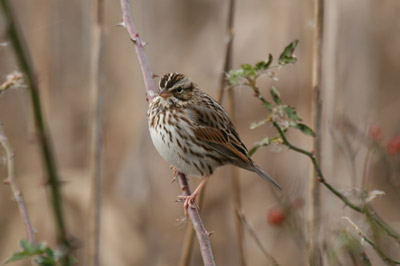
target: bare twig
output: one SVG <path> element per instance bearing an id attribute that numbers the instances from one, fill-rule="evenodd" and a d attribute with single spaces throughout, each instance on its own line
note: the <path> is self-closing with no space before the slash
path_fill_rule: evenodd
<path id="1" fill-rule="evenodd" d="M 235 221 L 238 245 L 238 253 L 239 257 L 240 265 L 245 266 L 246 264 L 243 243 L 244 245 L 243 236 L 244 232 L 240 217 L 237 215 L 238 211 L 242 209 L 241 198 L 240 184 L 239 177 L 239 172 L 237 167 L 231 166 L 231 177 L 233 194 L 233 198 L 235 213 Z M 224 68 L 221 74 L 219 96 L 219 101 L 221 104 L 223 99 L 224 93 L 224 89 L 227 85 L 226 74 L 232 67 L 232 54 L 233 48 L 234 28 L 233 24 L 234 20 L 235 6 L 235 0 L 230 0 L 229 5 L 229 12 L 227 18 L 227 26 L 226 30 L 227 42 L 226 46 Z M 234 124 L 236 119 L 234 109 L 235 111 L 235 105 L 234 92 L 232 88 L 228 88 L 228 97 L 227 110 L 230 117 Z"/>
<path id="2" fill-rule="evenodd" d="M 256 233 L 251 225 L 246 218 L 244 214 L 241 210 L 237 210 L 237 215 L 240 219 L 241 223 L 245 226 L 247 232 L 249 232 L 252 237 L 255 241 L 257 245 L 269 261 L 269 263 L 270 265 L 279 266 L 278 262 L 276 260 L 267 250 L 264 246 Z"/>
<path id="3" fill-rule="evenodd" d="M 315 130 L 318 137 L 314 139 L 314 148 L 317 161 L 320 162 L 321 156 L 322 124 L 322 103 L 321 99 L 322 61 L 323 24 L 324 18 L 324 0 L 314 0 L 314 19 L 315 25 L 313 43 L 312 81 L 313 99 L 313 121 Z M 308 248 L 310 265 L 322 265 L 322 260 L 319 239 L 319 234 L 321 222 L 321 209 L 320 184 L 317 179 L 319 175 L 315 169 L 310 177 L 309 183 L 310 209 L 310 218 L 308 222 L 309 238 Z"/>
<path id="4" fill-rule="evenodd" d="M 50 186 L 52 199 L 52 203 L 56 226 L 58 243 L 67 251 L 63 265 L 70 265 L 71 262 L 69 256 L 71 245 L 68 239 L 67 233 L 64 220 L 62 201 L 60 186 L 60 181 L 55 161 L 55 157 L 50 140 L 50 136 L 42 110 L 38 85 L 30 59 L 29 53 L 25 48 L 25 43 L 18 29 L 15 21 L 15 17 L 9 5 L 7 0 L 1 0 L 1 4 L 4 12 L 4 16 L 7 26 L 8 35 L 18 61 L 21 70 L 25 73 L 27 85 L 31 94 L 31 98 L 35 122 L 43 160 L 47 174 Z"/>
<path id="5" fill-rule="evenodd" d="M 8 141 L 3 129 L 1 122 L 0 123 L 0 142 L 5 152 L 7 163 L 7 179 L 2 182 L 9 184 L 12 191 L 15 199 L 18 205 L 19 210 L 25 224 L 28 236 L 28 240 L 32 245 L 35 244 L 35 231 L 30 220 L 25 204 L 23 196 L 17 185 L 15 178 L 14 155 L 12 148 Z"/>
<path id="6" fill-rule="evenodd" d="M 103 160 L 103 137 L 102 133 L 103 119 L 103 92 L 100 80 L 101 72 L 101 63 L 102 39 L 104 19 L 104 0 L 92 0 L 92 19 L 93 23 L 92 32 L 91 77 L 91 105 L 92 140 L 90 152 L 91 180 L 91 197 L 89 209 L 89 221 L 88 232 L 89 236 L 88 245 L 88 265 L 95 266 L 100 266 L 100 250 L 101 208 L 102 182 L 103 174 L 102 170 Z"/>
<path id="7" fill-rule="evenodd" d="M 144 50 L 143 43 L 135 27 L 131 15 L 129 0 L 120 0 L 122 11 L 122 15 L 123 19 L 120 25 L 126 28 L 130 37 L 134 44 L 139 63 L 142 73 L 147 93 L 147 98 L 150 102 L 154 99 L 156 92 L 154 84 L 152 79 L 153 75 L 150 69 Z M 193 208 L 189 208 L 188 213 L 198 238 L 204 265 L 211 266 L 215 264 L 207 232 L 203 224 L 197 207 Z M 186 176 L 182 173 L 177 173 L 177 179 L 182 191 L 183 196 L 187 196 L 191 195 Z"/>
<path id="8" fill-rule="evenodd" d="M 383 261 L 384 261 L 390 265 L 397 264 L 395 265 L 400 265 L 400 261 L 394 260 L 388 257 L 374 242 L 370 240 L 362 230 L 348 217 L 341 217 L 346 220 L 354 227 L 361 239 L 368 243 L 373 248 Z"/>
<path id="9" fill-rule="evenodd" d="M 18 71 L 16 71 L 8 75 L 7 76 L 7 80 L 0 85 L 0 95 L 4 92 L 11 88 L 20 86 L 22 85 L 23 75 Z"/>

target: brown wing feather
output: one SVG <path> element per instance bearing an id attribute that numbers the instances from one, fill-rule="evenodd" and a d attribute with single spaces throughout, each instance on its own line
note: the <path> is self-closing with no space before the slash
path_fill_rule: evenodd
<path id="1" fill-rule="evenodd" d="M 201 140 L 206 142 L 215 144 L 223 146 L 219 148 L 221 148 L 226 149 L 240 159 L 246 162 L 251 163 L 251 162 L 248 157 L 236 149 L 234 145 L 232 145 L 224 135 L 220 129 L 213 128 L 209 127 L 202 127 L 194 129 L 194 132 L 197 138 Z M 220 152 L 224 153 L 223 150 L 217 148 Z M 240 145 L 242 144 L 238 143 L 236 144 L 242 146 Z M 231 142 L 234 139 L 230 139 Z"/>

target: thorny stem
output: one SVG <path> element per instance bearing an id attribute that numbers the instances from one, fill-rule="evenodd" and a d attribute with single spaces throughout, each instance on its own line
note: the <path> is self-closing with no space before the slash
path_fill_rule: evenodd
<path id="1" fill-rule="evenodd" d="M 9 184 L 19 208 L 20 213 L 23 219 L 27 230 L 28 238 L 29 242 L 33 245 L 35 244 L 35 231 L 30 220 L 25 204 L 23 196 L 17 185 L 15 178 L 14 155 L 13 151 L 4 132 L 2 124 L 0 122 L 0 142 L 5 152 L 7 163 L 7 179 L 3 182 Z"/>
<path id="2" fill-rule="evenodd" d="M 155 87 L 152 79 L 153 75 L 150 69 L 144 50 L 143 43 L 135 27 L 131 14 L 130 5 L 128 0 L 120 0 L 122 12 L 122 21 L 120 25 L 125 27 L 131 39 L 135 45 L 134 45 L 144 80 L 148 99 L 150 103 L 156 95 Z M 194 208 L 188 207 L 188 213 L 198 238 L 204 265 L 209 266 L 215 266 L 215 262 L 213 256 L 207 232 L 202 222 L 197 206 Z M 182 173 L 177 173 L 177 179 L 182 191 L 183 196 L 189 196 L 191 194 L 187 180 L 186 175 Z"/>
<path id="3" fill-rule="evenodd" d="M 346 205 L 355 211 L 364 215 L 385 231 L 388 235 L 394 239 L 400 245 L 400 235 L 395 231 L 380 218 L 373 210 L 366 208 L 362 208 L 350 202 L 348 198 L 338 191 L 331 185 L 327 182 L 323 174 L 320 166 L 316 158 L 313 153 L 300 148 L 290 143 L 286 137 L 285 133 L 277 123 L 273 121 L 273 126 L 275 127 L 279 134 L 282 140 L 283 144 L 290 149 L 300 153 L 308 157 L 311 161 L 316 172 L 318 177 L 318 181 L 323 184 L 326 188 L 343 201 L 345 205 Z M 264 105 L 270 105 L 270 102 L 263 97 L 260 92 L 258 88 L 254 79 L 247 78 L 248 83 L 244 84 L 252 88 L 254 92 L 254 96 L 260 100 Z"/>
<path id="4" fill-rule="evenodd" d="M 69 256 L 71 245 L 70 241 L 68 239 L 67 232 L 64 220 L 62 201 L 60 186 L 60 181 L 56 165 L 54 153 L 50 141 L 50 135 L 47 129 L 46 121 L 43 114 L 38 85 L 30 59 L 30 56 L 25 48 L 25 44 L 14 20 L 14 15 L 9 5 L 7 0 L 1 0 L 1 4 L 3 9 L 7 26 L 8 35 L 14 49 L 17 60 L 21 69 L 26 75 L 26 82 L 30 92 L 35 122 L 38 136 L 38 140 L 41 148 L 43 161 L 45 166 L 51 191 L 53 209 L 56 225 L 58 242 L 66 249 L 66 255 L 63 261 L 63 265 L 70 265 L 71 263 Z"/>
<path id="5" fill-rule="evenodd" d="M 400 265 L 400 261 L 394 260 L 388 257 L 373 241 L 368 238 L 365 234 L 350 218 L 346 217 L 341 217 L 347 220 L 355 229 L 360 237 L 370 245 L 372 246 L 372 247 L 382 260 L 391 265 L 395 264 Z"/>
<path id="6" fill-rule="evenodd" d="M 348 200 L 346 196 L 345 196 L 334 188 L 327 182 L 315 157 L 313 153 L 309 152 L 291 144 L 287 139 L 284 132 L 276 122 L 273 122 L 273 125 L 277 130 L 279 134 L 283 141 L 283 144 L 290 149 L 298 152 L 307 156 L 311 160 L 315 170 L 318 174 L 318 178 L 321 183 L 330 191 L 343 201 L 346 205 L 357 212 L 365 215 L 384 230 L 387 234 L 393 238 L 400 244 L 400 235 L 396 232 L 389 226 L 378 216 L 372 211 L 366 208 L 361 208 L 355 205 Z"/>

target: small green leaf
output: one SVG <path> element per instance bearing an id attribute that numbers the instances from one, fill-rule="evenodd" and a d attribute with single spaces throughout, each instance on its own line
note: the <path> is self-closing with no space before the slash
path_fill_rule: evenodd
<path id="1" fill-rule="evenodd" d="M 48 257 L 52 259 L 56 259 L 55 256 L 54 251 L 50 248 L 46 248 L 44 251 L 47 256 Z"/>
<path id="2" fill-rule="evenodd" d="M 295 63 L 297 60 L 297 59 L 293 54 L 296 47 L 298 43 L 298 40 L 295 40 L 286 47 L 280 56 L 278 60 L 279 65 L 283 65 L 291 63 Z"/>
<path id="3" fill-rule="evenodd" d="M 40 256 L 36 258 L 35 261 L 37 263 L 41 266 L 55 266 L 57 265 L 56 261 L 50 258 L 44 256 Z"/>
<path id="4" fill-rule="evenodd" d="M 46 247 L 46 243 L 42 242 L 41 242 L 37 244 L 35 248 L 36 252 L 37 253 L 43 254 L 41 253 L 45 252 Z"/>
<path id="5" fill-rule="evenodd" d="M 268 101 L 267 100 L 263 101 L 264 108 L 265 106 L 266 108 L 269 112 L 272 112 L 273 108 L 272 104 Z"/>
<path id="6" fill-rule="evenodd" d="M 299 117 L 295 108 L 290 106 L 285 106 L 285 108 L 284 109 L 289 118 L 290 119 L 294 121 L 301 121 L 303 120 Z"/>
<path id="7" fill-rule="evenodd" d="M 268 121 L 268 118 L 262 120 L 261 121 L 255 122 L 254 122 L 250 125 L 250 129 L 254 129 L 263 125 Z"/>
<path id="8" fill-rule="evenodd" d="M 293 127 L 298 129 L 303 133 L 307 135 L 309 135 L 313 137 L 316 137 L 316 135 L 311 128 L 310 129 L 307 125 L 300 123 L 298 123 L 294 126 Z"/>
<path id="9" fill-rule="evenodd" d="M 27 251 L 21 251 L 23 252 L 19 252 L 15 253 L 3 263 L 6 264 L 20 260 L 27 259 L 31 257 L 33 255 Z"/>
<path id="10" fill-rule="evenodd" d="M 278 105 L 282 104 L 281 103 L 280 96 L 280 94 L 277 89 L 273 86 L 272 86 L 270 90 L 270 92 L 273 98 L 274 102 Z"/>
<path id="11" fill-rule="evenodd" d="M 249 70 L 253 68 L 252 67 L 250 64 L 242 64 L 241 67 L 241 69 L 245 70 Z"/>
<path id="12" fill-rule="evenodd" d="M 255 68 L 256 71 L 263 71 L 267 70 L 271 63 L 272 63 L 272 59 L 273 59 L 271 54 L 269 54 L 267 60 L 256 63 Z"/>
<path id="13" fill-rule="evenodd" d="M 25 239 L 21 239 L 23 240 L 20 240 L 20 245 L 24 252 L 25 251 L 26 251 L 32 254 L 35 252 L 35 247 L 32 245 L 31 245 L 29 241 Z"/>
<path id="14" fill-rule="evenodd" d="M 243 69 L 239 69 L 237 70 L 231 70 L 228 75 L 228 81 L 233 85 L 234 85 L 241 79 L 245 77 Z"/>

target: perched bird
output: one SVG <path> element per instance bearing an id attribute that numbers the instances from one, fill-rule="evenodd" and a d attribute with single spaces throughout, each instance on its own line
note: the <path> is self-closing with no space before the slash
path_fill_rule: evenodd
<path id="1" fill-rule="evenodd" d="M 154 146 L 162 157 L 178 171 L 190 176 L 204 177 L 191 196 L 178 196 L 185 201 L 184 205 L 186 214 L 188 206 L 192 204 L 209 177 L 217 167 L 229 164 L 237 166 L 256 173 L 273 184 L 277 189 L 281 190 L 280 186 L 249 158 L 247 149 L 241 140 L 225 110 L 210 96 L 204 92 L 189 78 L 182 74 L 170 73 L 163 76 L 160 81 L 158 94 L 150 104 L 147 115 L 150 133 Z"/>

